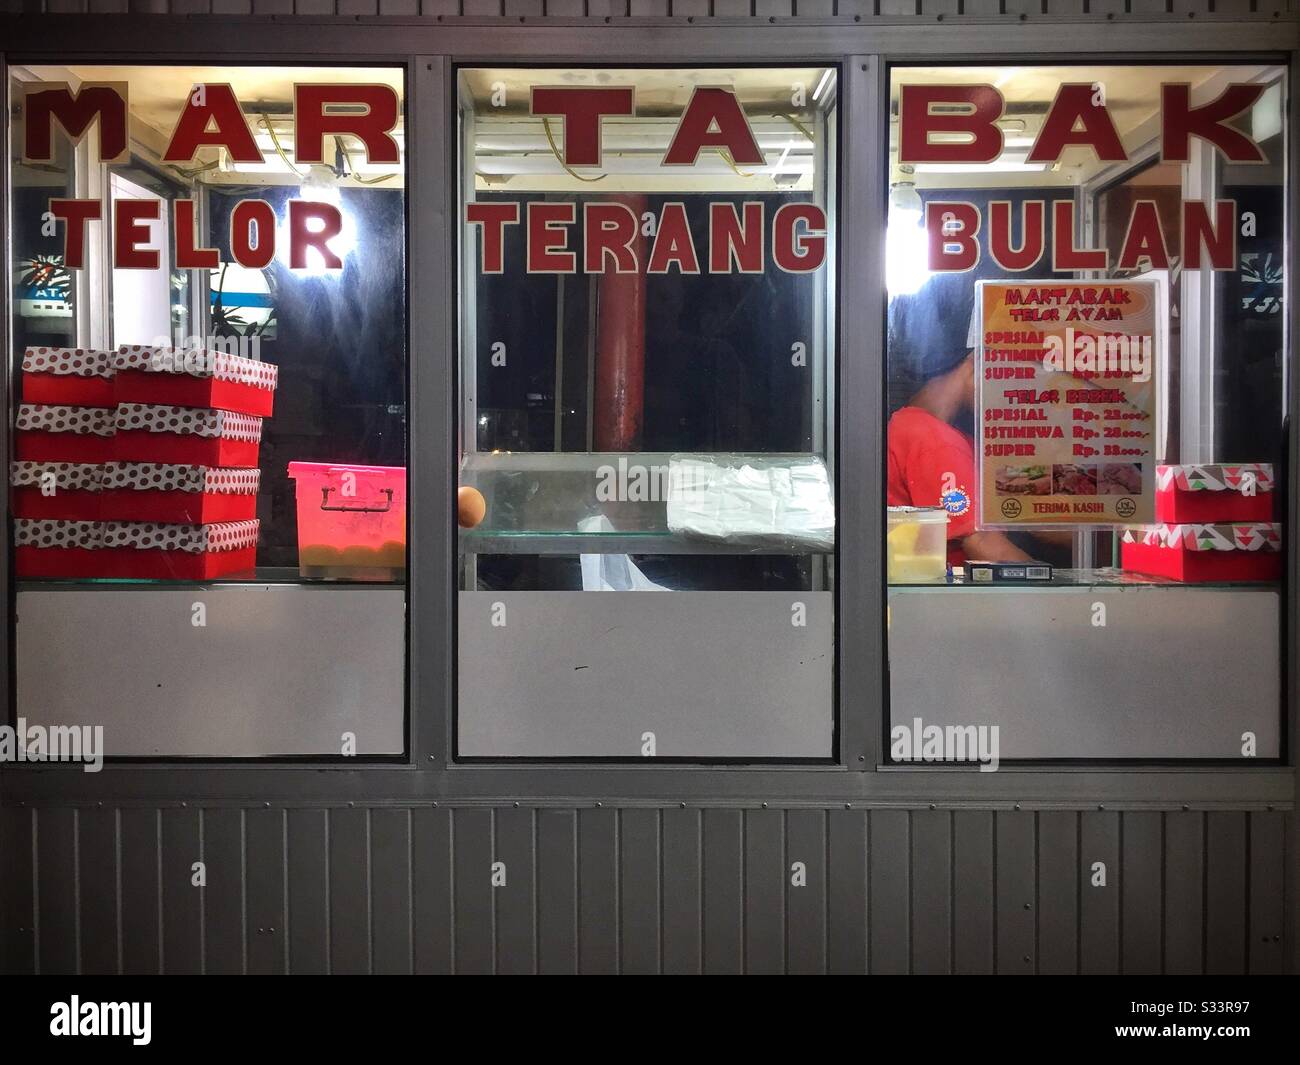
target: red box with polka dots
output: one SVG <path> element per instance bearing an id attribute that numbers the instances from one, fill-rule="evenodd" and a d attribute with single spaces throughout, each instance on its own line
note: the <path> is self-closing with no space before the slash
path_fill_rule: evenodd
<path id="1" fill-rule="evenodd" d="M 249 358 L 223 352 L 198 349 L 187 351 L 169 348 L 124 344 L 112 357 L 116 402 L 213 409 L 258 416 L 268 416 L 272 413 L 274 394 L 278 378 L 278 367 Z"/>
<path id="2" fill-rule="evenodd" d="M 23 402 L 31 404 L 97 407 L 114 407 L 117 402 L 114 379 L 113 353 L 105 351 L 77 348 L 28 347 L 23 356 L 21 392 Z"/>
<path id="3" fill-rule="evenodd" d="M 237 469 L 175 464 L 110 462 L 103 467 L 100 515 L 104 520 L 204 524 L 253 519 L 256 515 L 257 493 L 260 483 L 260 471 L 256 469 Z"/>
<path id="4" fill-rule="evenodd" d="M 103 463 L 111 457 L 115 432 L 115 410 L 110 408 L 22 403 L 19 408 L 15 423 L 14 449 L 16 459 L 26 462 L 96 464 Z"/>
<path id="5" fill-rule="evenodd" d="M 101 485 L 104 467 L 98 464 L 16 461 L 11 464 L 10 483 L 12 487 L 11 509 L 15 518 L 36 519 L 95 520 L 101 517 Z"/>
<path id="6" fill-rule="evenodd" d="M 260 417 L 225 410 L 185 408 L 176 405 L 119 404 L 116 412 L 112 459 L 122 462 L 175 464 L 180 465 L 253 468 L 258 466 L 262 421 Z"/>
<path id="7" fill-rule="evenodd" d="M 199 525 L 144 522 L 103 522 L 102 530 L 103 575 L 125 579 L 202 580 L 253 572 L 256 562 L 256 547 L 260 524 L 256 519 Z"/>

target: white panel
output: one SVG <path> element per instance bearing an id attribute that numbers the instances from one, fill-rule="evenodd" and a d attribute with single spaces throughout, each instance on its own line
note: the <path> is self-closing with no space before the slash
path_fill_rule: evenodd
<path id="1" fill-rule="evenodd" d="M 889 594 L 890 724 L 986 725 L 999 727 L 1000 759 L 1156 759 L 1193 758 L 1242 760 L 1242 732 L 1255 732 L 1258 758 L 1278 757 L 1281 707 L 1279 594 L 1275 588 L 1197 588 L 1180 585 L 1041 589 L 937 587 L 893 588 Z M 1105 606 L 1105 626 L 1094 625 L 1096 603 Z"/>
<path id="2" fill-rule="evenodd" d="M 459 689 L 458 754 L 470 757 L 641 757 L 643 733 L 654 732 L 656 756 L 682 758 L 828 758 L 833 752 L 833 595 L 828 592 L 593 592 L 545 591 L 512 593 L 462 592 L 459 596 Z M 806 625 L 793 625 L 795 603 L 803 603 Z"/>
<path id="3" fill-rule="evenodd" d="M 31 724 L 104 725 L 104 746 L 109 756 L 244 757 L 280 755 L 340 755 L 342 733 L 355 732 L 358 754 L 400 754 L 404 748 L 404 588 L 257 584 L 177 587 L 24 590 L 18 593 L 16 635 L 17 713 Z M 204 603 L 206 625 L 192 625 L 195 603 Z"/>

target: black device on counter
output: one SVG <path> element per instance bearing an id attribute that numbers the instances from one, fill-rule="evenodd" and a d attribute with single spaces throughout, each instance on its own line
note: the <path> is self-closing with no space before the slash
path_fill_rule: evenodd
<path id="1" fill-rule="evenodd" d="M 1019 562 L 1004 562 L 973 560 L 967 560 L 964 564 L 964 576 L 967 583 L 981 584 L 986 583 L 1028 583 L 1051 582 L 1054 567 L 1049 563 L 1034 560 Z"/>

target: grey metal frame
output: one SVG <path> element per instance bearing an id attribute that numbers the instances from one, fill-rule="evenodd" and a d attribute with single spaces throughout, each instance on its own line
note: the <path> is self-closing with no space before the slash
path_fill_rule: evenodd
<path id="1" fill-rule="evenodd" d="M 1300 24 L 1208 16 L 1191 22 L 1173 15 L 1125 19 L 1124 25 L 1037 16 L 956 19 L 924 25 L 915 20 L 787 19 L 712 19 L 694 26 L 677 19 L 563 20 L 367 19 L 0 17 L 0 37 L 8 53 L 27 61 L 144 62 L 404 62 L 408 71 L 408 206 L 410 371 L 409 759 L 407 765 L 211 764 L 114 765 L 92 775 L 57 766 L 6 766 L 0 773 L 0 797 L 8 801 L 197 801 L 400 804 L 415 801 L 588 803 L 726 805 L 741 803 L 999 806 L 1291 807 L 1297 779 L 1294 767 L 1005 767 L 994 775 L 954 769 L 880 767 L 884 677 L 882 522 L 883 424 L 881 344 L 869 342 L 859 358 L 840 359 L 839 403 L 854 416 L 840 418 L 840 456 L 866 456 L 839 478 L 841 535 L 838 569 L 840 646 L 855 648 L 838 665 L 842 760 L 839 766 L 457 765 L 450 761 L 454 706 L 456 545 L 451 504 L 456 443 L 454 65 L 528 61 L 637 64 L 650 54 L 677 62 L 764 61 L 840 63 L 845 130 L 840 153 L 840 283 L 880 294 L 879 300 L 840 300 L 838 350 L 884 334 L 883 264 L 886 169 L 881 124 L 887 97 L 886 62 L 1067 61 L 1098 55 L 1126 63 L 1176 55 L 1199 59 L 1251 58 L 1290 63 L 1292 90 L 1300 81 Z M 1296 735 L 1296 636 L 1300 623 L 1294 593 L 1288 599 L 1288 727 Z M 1290 441 L 1289 558 L 1300 558 L 1296 507 L 1297 438 Z M 1300 131 L 1293 102 L 1290 117 L 1290 174 L 1300 173 Z M 0 307 L 8 312 L 10 262 L 6 254 Z M 8 648 L 0 657 L 0 683 L 10 690 Z M 1291 300 L 1291 344 L 1300 331 L 1300 316 Z M 144 53 L 140 41 L 166 42 L 165 51 Z M 8 603 L 8 572 L 0 572 L 0 599 Z M 1297 377 L 1292 374 L 1290 410 L 1297 409 Z M 1300 260 L 1292 240 L 1290 278 Z M 9 366 L 7 329 L 0 352 Z M 7 188 L 8 151 L 0 161 Z"/>

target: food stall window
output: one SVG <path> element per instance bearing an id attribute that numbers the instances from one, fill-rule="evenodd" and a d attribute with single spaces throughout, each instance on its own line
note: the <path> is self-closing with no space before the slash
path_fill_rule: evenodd
<path id="1" fill-rule="evenodd" d="M 1154 66 L 897 67 L 892 70 L 887 245 L 887 567 L 889 586 L 889 752 L 894 762 L 1111 761 L 1170 759 L 1276 762 L 1282 751 L 1281 586 L 1285 550 L 1283 465 L 1287 336 L 1283 299 L 1286 228 L 1285 69 L 1263 63 Z"/>
<path id="2" fill-rule="evenodd" d="M 401 757 L 405 749 L 406 409 L 404 75 L 400 67 L 11 65 L 11 230 L 14 240 L 12 450 L 9 474 L 16 595 L 16 714 L 28 726 L 101 725 L 105 756 L 150 758 Z"/>
<path id="3" fill-rule="evenodd" d="M 835 510 L 833 309 L 836 71 L 825 67 L 771 68 L 461 69 L 459 75 L 461 165 L 460 402 L 460 514 L 457 751 L 461 759 L 825 760 L 835 755 L 833 699 Z"/>

